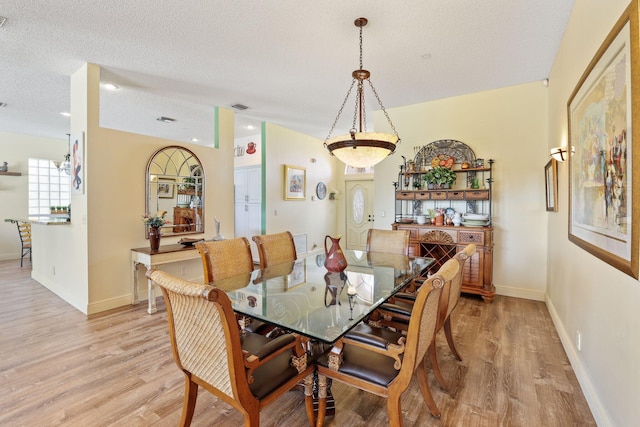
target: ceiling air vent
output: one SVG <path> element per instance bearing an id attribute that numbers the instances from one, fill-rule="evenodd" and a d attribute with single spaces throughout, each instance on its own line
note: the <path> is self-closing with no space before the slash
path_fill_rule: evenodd
<path id="1" fill-rule="evenodd" d="M 156 120 L 167 123 L 172 123 L 176 121 L 176 119 L 168 117 L 162 116 L 160 118 L 159 116 Z"/>
<path id="2" fill-rule="evenodd" d="M 237 103 L 237 104 L 232 105 L 232 108 L 239 110 L 245 110 L 250 108 L 242 104 Z"/>

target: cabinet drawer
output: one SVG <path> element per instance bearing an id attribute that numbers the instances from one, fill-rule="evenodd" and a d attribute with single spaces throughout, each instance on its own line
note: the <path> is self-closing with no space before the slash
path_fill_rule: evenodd
<path id="1" fill-rule="evenodd" d="M 448 194 L 448 199 L 451 200 L 464 200 L 465 194 L 465 192 L 463 191 L 449 191 Z"/>
<path id="2" fill-rule="evenodd" d="M 469 200 L 489 200 L 489 191 L 487 190 L 468 190 L 464 193 L 466 194 L 466 199 Z"/>
<path id="3" fill-rule="evenodd" d="M 459 231 L 458 239 L 458 243 L 463 244 L 473 243 L 480 246 L 484 245 L 484 232 L 463 231 Z"/>
<path id="4" fill-rule="evenodd" d="M 397 192 L 396 193 L 396 200 L 413 200 L 414 198 L 414 192 L 408 191 L 399 191 Z"/>
<path id="5" fill-rule="evenodd" d="M 432 191 L 430 194 L 432 200 L 446 200 L 447 198 L 447 192 L 445 191 Z"/>
<path id="6" fill-rule="evenodd" d="M 428 192 L 424 192 L 420 191 L 415 193 L 415 199 L 418 200 L 429 200 L 430 198 L 430 193 Z"/>

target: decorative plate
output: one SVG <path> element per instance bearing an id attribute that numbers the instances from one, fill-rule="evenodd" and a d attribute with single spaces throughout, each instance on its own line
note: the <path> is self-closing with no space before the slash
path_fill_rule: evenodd
<path id="1" fill-rule="evenodd" d="M 440 166 L 445 167 L 450 169 L 453 165 L 455 161 L 455 159 L 451 156 L 443 154 L 440 154 L 432 159 L 431 162 L 431 166 L 433 167 Z"/>
<path id="2" fill-rule="evenodd" d="M 326 186 L 323 182 L 319 182 L 317 185 L 316 190 L 316 194 L 319 200 L 323 200 L 326 196 L 327 192 Z"/>
<path id="3" fill-rule="evenodd" d="M 455 214 L 455 210 L 452 208 L 450 207 L 445 210 L 445 216 L 449 218 L 453 219 L 453 218 Z"/>

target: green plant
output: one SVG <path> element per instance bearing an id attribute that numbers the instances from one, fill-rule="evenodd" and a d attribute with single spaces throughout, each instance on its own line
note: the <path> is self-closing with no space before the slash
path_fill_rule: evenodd
<path id="1" fill-rule="evenodd" d="M 148 214 L 142 215 L 142 221 L 147 225 L 151 227 L 160 227 L 164 225 L 170 221 L 165 220 L 164 218 L 167 212 L 165 211 L 158 211 L 157 215 L 152 216 Z"/>
<path id="2" fill-rule="evenodd" d="M 457 176 L 455 172 L 448 168 L 440 166 L 437 166 L 430 170 L 425 173 L 425 178 L 429 184 L 430 183 L 441 186 L 444 185 L 451 185 L 455 183 Z"/>

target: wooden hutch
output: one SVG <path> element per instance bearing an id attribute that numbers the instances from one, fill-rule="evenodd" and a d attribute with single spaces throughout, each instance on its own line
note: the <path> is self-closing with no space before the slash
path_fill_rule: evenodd
<path id="1" fill-rule="evenodd" d="M 473 257 L 466 262 L 463 273 L 462 292 L 480 295 L 487 302 L 491 302 L 496 295 L 493 283 L 493 229 L 491 220 L 492 190 L 493 180 L 492 176 L 493 160 L 477 159 L 474 152 L 464 143 L 454 140 L 439 140 L 426 145 L 418 149 L 414 160 L 405 162 L 400 168 L 397 182 L 395 183 L 396 219 L 392 225 L 393 229 L 410 230 L 409 255 L 431 257 L 436 260 L 432 268 L 435 272 L 441 265 L 470 243 L 476 244 L 477 250 Z M 437 165 L 439 161 L 448 162 L 457 176 L 456 184 L 451 189 L 423 189 L 422 178 L 426 171 Z M 433 225 L 425 213 L 436 209 L 444 210 L 451 219 L 456 211 L 463 215 L 476 214 L 487 218 L 486 222 L 479 226 L 475 220 L 473 227 L 465 220 L 458 226 L 450 225 Z M 426 215 L 426 223 L 419 225 L 418 220 Z"/>

